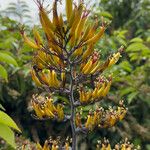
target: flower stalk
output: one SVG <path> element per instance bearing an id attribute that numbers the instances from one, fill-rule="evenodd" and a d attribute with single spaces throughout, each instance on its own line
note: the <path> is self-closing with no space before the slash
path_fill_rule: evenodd
<path id="1" fill-rule="evenodd" d="M 119 106 L 116 110 L 113 109 L 105 110 L 99 107 L 95 110 L 90 110 L 86 119 L 82 123 L 82 113 L 78 113 L 78 107 L 83 106 L 90 105 L 102 100 L 106 97 L 111 87 L 112 81 L 112 76 L 110 75 L 106 77 L 101 74 L 108 68 L 115 64 L 119 59 L 123 50 L 122 47 L 115 53 L 104 61 L 99 59 L 102 53 L 94 49 L 95 44 L 103 37 L 107 24 L 102 20 L 101 26 L 99 28 L 99 23 L 96 18 L 94 25 L 91 25 L 88 17 L 90 11 L 85 8 L 83 1 L 79 1 L 79 5 L 73 4 L 73 0 L 66 0 L 66 18 L 63 18 L 61 12 L 59 16 L 57 5 L 58 5 L 58 0 L 54 0 L 52 11 L 53 17 L 52 21 L 48 16 L 47 10 L 45 9 L 41 0 L 36 0 L 36 3 L 39 9 L 39 17 L 45 36 L 44 41 L 40 34 L 34 26 L 33 32 L 34 40 L 29 39 L 22 28 L 21 33 L 26 44 L 35 49 L 32 64 L 32 68 L 31 72 L 32 78 L 38 88 L 43 89 L 50 94 L 50 97 L 38 95 L 32 97 L 31 103 L 34 111 L 35 118 L 42 120 L 50 119 L 52 120 L 63 121 L 69 118 L 72 135 L 72 142 L 71 146 L 73 150 L 77 150 L 77 134 L 81 133 L 86 133 L 96 128 L 105 128 L 112 127 L 117 121 L 121 121 L 124 117 L 127 109 L 123 106 Z M 46 141 L 44 145 L 49 150 L 57 150 L 61 148 L 69 150 L 68 140 L 66 143 L 60 144 L 60 141 L 53 140 L 51 141 Z M 65 114 L 65 104 L 54 102 L 53 98 L 55 94 L 64 96 L 68 99 L 68 103 L 70 106 L 70 114 Z M 39 150 L 43 148 L 39 145 Z M 59 144 L 64 146 L 60 148 Z"/>

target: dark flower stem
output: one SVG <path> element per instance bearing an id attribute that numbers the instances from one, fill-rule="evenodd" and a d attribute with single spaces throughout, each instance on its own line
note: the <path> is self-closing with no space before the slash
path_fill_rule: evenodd
<path id="1" fill-rule="evenodd" d="M 75 103 L 74 96 L 74 83 L 73 72 L 73 68 L 71 63 L 70 66 L 70 92 L 69 96 L 71 108 L 71 114 L 70 121 L 72 132 L 72 150 L 76 150 L 76 133 L 75 118 L 75 112 L 74 101 Z"/>

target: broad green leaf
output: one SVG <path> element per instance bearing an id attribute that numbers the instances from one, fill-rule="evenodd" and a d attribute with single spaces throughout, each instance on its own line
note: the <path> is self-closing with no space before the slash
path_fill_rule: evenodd
<path id="1" fill-rule="evenodd" d="M 129 105 L 131 103 L 134 98 L 135 98 L 138 93 L 137 91 L 130 93 L 127 98 Z"/>
<path id="2" fill-rule="evenodd" d="M 0 77 L 4 79 L 5 79 L 6 83 L 8 80 L 8 75 L 6 70 L 0 63 Z"/>
<path id="3" fill-rule="evenodd" d="M 141 42 L 142 44 L 143 41 L 144 40 L 138 37 L 136 37 L 137 38 L 133 38 L 131 41 L 130 39 L 131 44 L 133 41 L 133 43 L 137 42 L 137 43 Z"/>
<path id="4" fill-rule="evenodd" d="M 146 146 L 147 150 L 150 150 L 150 144 L 147 144 Z"/>
<path id="5" fill-rule="evenodd" d="M 0 53 L 0 62 L 4 62 L 8 64 L 11 64 L 17 67 L 18 65 L 15 59 L 11 56 L 5 53 L 1 52 Z"/>
<path id="6" fill-rule="evenodd" d="M 132 87 L 127 87 L 129 88 L 120 89 L 120 96 L 123 96 L 136 90 Z"/>
<path id="7" fill-rule="evenodd" d="M 122 61 L 119 65 L 120 67 L 126 71 L 131 72 L 132 71 L 132 67 L 130 63 L 127 61 Z"/>
<path id="8" fill-rule="evenodd" d="M 148 37 L 146 41 L 150 43 L 150 37 Z"/>
<path id="9" fill-rule="evenodd" d="M 2 105 L 1 103 L 0 105 L 0 109 L 4 111 L 5 111 L 5 109 Z"/>
<path id="10" fill-rule="evenodd" d="M 21 131 L 16 124 L 11 118 L 11 117 L 7 115 L 7 114 L 2 111 L 0 111 L 0 123 L 1 123 L 13 128 L 14 129 L 15 129 L 20 132 L 21 132 Z"/>
<path id="11" fill-rule="evenodd" d="M 108 18 L 112 19 L 113 17 L 109 12 L 105 11 L 104 11 L 100 13 L 100 15 L 105 17 Z"/>
<path id="12" fill-rule="evenodd" d="M 13 131 L 7 126 L 4 124 L 0 123 L 0 137 L 2 138 L 9 144 L 14 148 L 16 148 L 15 139 Z"/>
<path id="13" fill-rule="evenodd" d="M 133 52 L 131 51 L 137 51 L 145 49 L 150 49 L 142 43 L 133 43 L 131 44 L 130 44 L 126 50 L 127 51 Z"/>

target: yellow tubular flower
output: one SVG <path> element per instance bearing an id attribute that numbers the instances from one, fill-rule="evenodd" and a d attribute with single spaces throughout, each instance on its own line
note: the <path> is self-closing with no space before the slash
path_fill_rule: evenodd
<path id="1" fill-rule="evenodd" d="M 86 28 L 85 29 L 85 30 L 81 39 L 81 42 L 83 42 L 87 40 L 87 37 L 91 28 L 91 25 L 88 24 Z"/>
<path id="2" fill-rule="evenodd" d="M 98 22 L 96 20 L 96 22 L 88 31 L 88 33 L 86 37 L 85 36 L 83 41 L 86 41 L 92 38 L 93 36 L 94 38 L 94 35 L 98 26 Z"/>
<path id="3" fill-rule="evenodd" d="M 51 150 L 58 150 L 59 148 L 56 141 L 53 141 L 52 148 Z"/>
<path id="4" fill-rule="evenodd" d="M 50 150 L 47 139 L 45 142 L 42 150 Z"/>
<path id="5" fill-rule="evenodd" d="M 82 56 L 82 61 L 85 61 L 87 58 L 88 57 L 91 55 L 94 50 L 93 47 L 93 45 L 89 45 L 85 51 L 84 52 Z"/>
<path id="6" fill-rule="evenodd" d="M 90 100 L 92 95 L 92 91 L 88 91 L 86 94 L 86 98 L 88 102 Z"/>
<path id="7" fill-rule="evenodd" d="M 98 96 L 98 88 L 96 86 L 94 90 L 92 93 L 92 98 L 93 100 L 97 98 Z"/>
<path id="8" fill-rule="evenodd" d="M 74 31 L 75 32 L 81 18 L 82 13 L 83 9 L 83 3 L 80 3 L 77 9 L 74 10 L 76 10 L 75 15 L 74 21 L 72 26 L 71 29 L 70 34 L 73 35 L 74 35 Z"/>
<path id="9" fill-rule="evenodd" d="M 44 107 L 44 109 L 45 115 L 51 118 L 54 118 L 56 116 L 46 107 Z"/>
<path id="10" fill-rule="evenodd" d="M 87 19 L 87 17 L 81 17 L 81 18 L 77 27 L 75 31 L 75 40 L 79 39 L 81 35 L 83 29 L 86 21 Z"/>
<path id="11" fill-rule="evenodd" d="M 53 7 L 53 22 L 57 28 L 60 28 L 59 17 L 58 18 L 57 8 L 57 4 L 58 0 L 54 0 Z"/>
<path id="12" fill-rule="evenodd" d="M 81 121 L 81 117 L 79 113 L 77 113 L 75 118 L 75 122 L 77 127 L 81 127 L 82 125 Z"/>
<path id="13" fill-rule="evenodd" d="M 98 61 L 94 62 L 92 62 L 92 66 L 90 70 L 88 72 L 89 74 L 93 74 L 91 73 L 96 71 L 95 68 L 96 70 L 99 66 L 97 68 L 98 62 Z"/>
<path id="14" fill-rule="evenodd" d="M 107 84 L 103 83 L 101 88 L 99 89 L 97 95 L 99 96 L 97 97 L 102 97 L 103 90 L 104 90 L 106 85 Z"/>
<path id="15" fill-rule="evenodd" d="M 115 122 L 116 124 L 117 119 L 115 115 L 113 114 L 111 114 L 109 119 L 109 123 L 110 127 L 114 126 Z"/>
<path id="16" fill-rule="evenodd" d="M 69 143 L 67 141 L 65 144 L 65 150 L 69 150 Z"/>
<path id="17" fill-rule="evenodd" d="M 94 74 L 97 70 L 98 71 L 99 68 L 101 63 L 99 62 L 97 62 L 96 66 L 91 70 L 90 74 Z"/>
<path id="18" fill-rule="evenodd" d="M 46 70 L 46 73 L 45 70 L 43 70 L 43 71 L 38 73 L 41 80 L 44 84 L 49 85 L 49 70 Z"/>
<path id="19" fill-rule="evenodd" d="M 77 8 L 73 9 L 70 19 L 69 21 L 68 19 L 68 28 L 70 29 L 71 28 L 73 23 L 74 23 L 74 20 L 76 9 Z"/>
<path id="20" fill-rule="evenodd" d="M 40 48 L 35 42 L 28 38 L 24 32 L 24 31 L 20 34 L 22 34 L 24 41 L 27 45 L 35 49 L 39 49 Z"/>
<path id="21" fill-rule="evenodd" d="M 52 101 L 54 100 L 50 98 L 47 98 L 47 102 L 46 103 L 47 107 L 50 111 L 54 113 L 55 112 L 57 112 L 57 110 L 53 104 Z"/>
<path id="22" fill-rule="evenodd" d="M 66 0 L 66 12 L 67 20 L 69 23 L 72 13 L 72 9 L 73 3 L 72 5 L 72 0 Z"/>
<path id="23" fill-rule="evenodd" d="M 74 21 L 71 27 L 70 34 L 71 35 L 70 46 L 73 47 L 76 41 L 75 38 L 75 31 L 77 27 L 81 17 L 83 9 L 83 5 L 81 2 L 76 10 L 75 8 L 76 13 L 75 11 L 75 16 Z"/>
<path id="24" fill-rule="evenodd" d="M 126 150 L 126 145 L 124 144 L 121 145 L 121 150 Z"/>
<path id="25" fill-rule="evenodd" d="M 41 83 L 37 77 L 35 72 L 33 68 L 31 71 L 32 79 L 35 83 L 37 86 L 41 86 L 42 84 Z"/>
<path id="26" fill-rule="evenodd" d="M 95 110 L 93 118 L 93 123 L 95 126 L 99 124 L 97 124 L 98 122 L 98 114 Z"/>
<path id="27" fill-rule="evenodd" d="M 72 55 L 75 56 L 80 56 L 82 54 L 83 50 L 83 48 L 81 47 L 77 49 L 76 49 Z"/>
<path id="28" fill-rule="evenodd" d="M 128 111 L 124 108 L 120 107 L 118 107 L 117 113 L 120 121 L 124 118 L 127 112 Z"/>
<path id="29" fill-rule="evenodd" d="M 33 33 L 36 43 L 38 46 L 39 47 L 41 47 L 42 43 L 42 39 L 39 33 L 34 26 L 33 31 Z"/>
<path id="30" fill-rule="evenodd" d="M 87 122 L 86 120 L 85 126 L 87 129 L 92 130 L 93 126 L 92 124 L 93 122 L 93 117 L 90 115 L 88 115 Z"/>
<path id="31" fill-rule="evenodd" d="M 52 72 L 52 80 L 54 81 L 53 85 L 55 85 L 53 86 L 58 88 L 60 85 L 60 83 L 58 79 L 57 80 L 57 75 L 55 71 L 53 69 Z"/>
<path id="32" fill-rule="evenodd" d="M 59 17 L 59 24 L 61 28 L 62 32 L 61 33 L 63 36 L 64 34 L 63 30 L 64 24 L 62 13 L 61 13 Z M 63 41 L 63 38 L 62 39 Z"/>
<path id="33" fill-rule="evenodd" d="M 61 86 L 64 87 L 66 83 L 66 73 L 65 72 L 61 72 L 61 79 L 62 83 L 61 81 Z"/>
<path id="34" fill-rule="evenodd" d="M 54 29 L 55 27 L 54 26 L 49 19 L 44 9 L 42 9 L 44 10 L 39 12 L 43 12 L 41 13 L 40 14 L 40 20 L 42 27 L 45 32 L 46 36 L 48 40 L 48 44 L 49 42 L 51 45 L 52 41 L 54 43 L 56 38 L 55 37 L 54 33 L 52 32 L 56 30 Z M 44 17 L 42 16 L 44 13 Z"/>
<path id="35" fill-rule="evenodd" d="M 54 55 L 52 57 L 54 62 L 56 65 L 57 66 L 62 66 L 64 64 L 62 63 L 60 58 Z"/>
<path id="36" fill-rule="evenodd" d="M 43 112 L 40 111 L 38 105 L 34 102 L 32 100 L 32 106 L 37 116 L 41 119 L 43 116 Z"/>
<path id="37" fill-rule="evenodd" d="M 37 150 L 43 150 L 41 145 L 38 143 L 36 145 Z"/>
<path id="38" fill-rule="evenodd" d="M 57 110 L 58 120 L 61 121 L 64 119 L 64 115 L 63 106 L 60 104 L 57 105 Z"/>
<path id="39" fill-rule="evenodd" d="M 111 150 L 111 147 L 109 143 L 106 148 L 106 150 Z"/>
<path id="40" fill-rule="evenodd" d="M 111 58 L 109 63 L 108 66 L 109 67 L 113 65 L 118 61 L 121 56 L 120 52 L 115 53 L 117 54 L 113 54 L 113 57 Z"/>
<path id="41" fill-rule="evenodd" d="M 83 74 L 88 74 L 91 68 L 92 68 L 92 63 L 93 65 L 92 60 L 93 59 L 89 59 L 87 63 L 86 63 L 81 71 Z"/>
<path id="42" fill-rule="evenodd" d="M 40 10 L 39 14 L 41 23 L 43 28 L 45 28 L 45 27 L 50 30 L 53 31 L 55 31 L 55 26 L 54 25 L 50 20 L 46 12 L 42 6 L 40 9 Z"/>
<path id="43" fill-rule="evenodd" d="M 103 91 L 102 96 L 105 97 L 108 93 L 110 89 L 112 82 L 113 81 L 109 81 L 106 86 L 104 90 Z"/>
<path id="44" fill-rule="evenodd" d="M 41 106 L 36 105 L 35 110 L 36 115 L 40 118 L 43 118 L 45 116 L 45 112 L 39 107 Z"/>
<path id="45" fill-rule="evenodd" d="M 99 39 L 103 36 L 105 29 L 105 27 L 101 27 L 100 31 L 93 37 L 88 40 L 83 44 L 87 45 L 86 44 L 88 45 L 93 43 L 94 45 L 97 41 L 98 42 Z"/>
<path id="46" fill-rule="evenodd" d="M 61 72 L 61 81 L 64 82 L 65 82 L 66 78 L 66 76 L 65 72 Z"/>
<path id="47" fill-rule="evenodd" d="M 84 94 L 82 90 L 79 90 L 79 95 L 81 104 L 83 101 L 84 103 Z"/>

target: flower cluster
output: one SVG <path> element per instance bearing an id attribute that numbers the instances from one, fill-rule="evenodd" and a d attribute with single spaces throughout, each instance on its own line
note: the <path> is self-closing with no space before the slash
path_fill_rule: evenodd
<path id="1" fill-rule="evenodd" d="M 53 139 L 47 140 L 46 140 L 43 146 L 43 148 L 38 142 L 37 145 L 37 150 L 60 150 L 60 148 L 64 150 L 70 150 L 70 146 L 71 140 L 68 139 L 70 138 L 67 138 L 64 144 L 65 145 L 62 145 L 60 139 L 52 140 Z"/>
<path id="2" fill-rule="evenodd" d="M 80 102 L 84 104 L 85 103 L 91 103 L 96 101 L 100 99 L 101 98 L 105 97 L 107 94 L 109 92 L 112 81 L 112 77 L 111 76 L 107 79 L 102 76 L 101 76 L 99 77 L 98 77 L 96 82 L 95 83 L 95 88 L 92 90 L 84 91 L 86 90 L 82 87 L 80 87 L 79 92 L 79 98 Z"/>
<path id="3" fill-rule="evenodd" d="M 87 114 L 87 118 L 84 124 L 82 124 L 82 118 L 80 113 L 77 113 L 76 116 L 76 126 L 80 128 L 84 127 L 89 130 L 92 130 L 97 127 L 102 128 L 108 128 L 114 126 L 117 121 L 120 121 L 125 117 L 127 110 L 128 109 L 123 106 L 118 106 L 117 109 L 113 109 L 111 106 L 108 110 L 104 110 L 101 106 L 99 109 L 99 107 L 95 110 L 94 111 L 90 110 L 88 116 Z"/>
<path id="4" fill-rule="evenodd" d="M 65 83 L 65 74 L 63 71 L 61 74 L 60 79 L 58 79 L 57 74 L 55 70 L 43 69 L 37 72 L 36 73 L 34 69 L 32 69 L 31 72 L 33 81 L 35 82 L 37 86 L 41 86 L 43 85 L 47 86 L 51 88 L 55 88 L 56 89 L 60 87 L 63 87 Z"/>
<path id="5" fill-rule="evenodd" d="M 59 121 L 63 120 L 64 118 L 64 116 L 63 105 L 59 104 L 55 105 L 53 103 L 53 99 L 50 97 L 49 99 L 48 97 L 46 98 L 42 96 L 38 95 L 40 96 L 37 95 L 33 95 L 31 103 L 33 108 L 35 112 L 35 113 L 39 119 L 47 118 L 56 119 Z"/>
<path id="6" fill-rule="evenodd" d="M 35 27 L 33 29 L 34 41 L 28 38 L 23 29 L 21 32 L 25 42 L 32 48 L 37 50 L 33 59 L 33 65 L 35 70 L 32 72 L 40 70 L 40 74 L 41 74 L 41 70 L 45 69 L 49 69 L 49 72 L 52 72 L 52 70 L 57 71 L 60 73 L 66 71 L 68 66 L 68 59 L 72 60 L 75 64 L 75 62 L 81 63 L 80 67 L 78 68 L 78 72 L 84 74 L 84 75 L 93 74 L 99 71 L 101 71 L 110 66 L 116 63 L 121 55 L 121 51 L 119 51 L 115 54 L 109 57 L 105 63 L 99 62 L 99 54 L 95 49 L 94 51 L 94 46 L 99 39 L 103 36 L 107 24 L 102 20 L 102 25 L 98 28 L 99 24 L 97 18 L 94 25 L 90 24 L 88 18 L 89 12 L 84 6 L 83 2 L 80 1 L 79 5 L 75 5 L 73 10 L 72 0 L 70 1 L 66 0 L 66 9 L 67 21 L 63 19 L 62 14 L 58 15 L 57 6 L 58 0 L 55 0 L 53 6 L 53 21 L 50 20 L 47 13 L 42 4 L 39 0 L 37 0 L 37 4 L 39 8 L 39 13 L 40 21 L 46 37 L 46 42 L 44 42 L 39 33 Z M 37 75 L 32 73 L 33 78 L 39 85 L 39 81 L 42 75 Z M 50 86 L 54 86 L 53 84 L 51 85 L 48 84 L 46 80 L 41 83 L 47 84 Z"/>
<path id="7" fill-rule="evenodd" d="M 125 140 L 115 145 L 114 149 L 113 150 L 140 150 L 140 147 L 139 146 L 135 147 L 134 144 L 130 143 L 127 138 L 126 140 L 125 138 Z M 109 140 L 104 139 L 102 142 L 100 141 L 99 140 L 96 148 L 96 150 L 112 150 L 111 144 L 110 146 Z"/>

